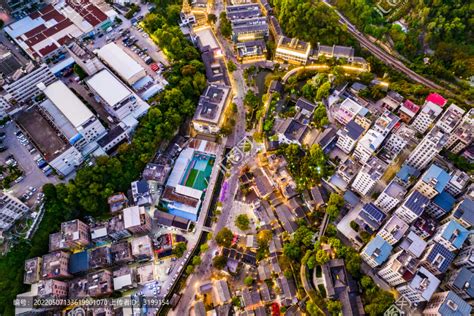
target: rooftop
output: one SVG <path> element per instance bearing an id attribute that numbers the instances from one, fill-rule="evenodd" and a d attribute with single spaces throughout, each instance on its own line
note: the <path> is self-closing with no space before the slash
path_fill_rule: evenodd
<path id="1" fill-rule="evenodd" d="M 86 81 L 87 85 L 91 87 L 107 104 L 113 107 L 119 103 L 132 97 L 134 97 L 129 89 L 108 70 L 104 69 L 91 77 Z"/>
<path id="2" fill-rule="evenodd" d="M 453 214 L 454 218 L 460 219 L 464 222 L 468 223 L 470 226 L 474 225 L 474 202 L 471 198 L 467 197 L 465 197 L 463 201 L 458 206 Z"/>
<path id="3" fill-rule="evenodd" d="M 215 124 L 218 124 L 224 111 L 224 108 L 230 92 L 230 88 L 226 86 L 216 85 L 209 85 L 203 93 L 200 98 L 193 120 L 208 122 Z"/>
<path id="4" fill-rule="evenodd" d="M 296 107 L 303 109 L 311 113 L 313 113 L 316 107 L 316 104 L 313 103 L 302 97 L 299 97 L 296 103 Z"/>
<path id="5" fill-rule="evenodd" d="M 450 176 L 445 170 L 434 164 L 432 164 L 424 174 L 423 173 L 422 180 L 423 182 L 430 185 L 431 186 L 439 193 L 441 193 L 449 182 L 451 178 Z"/>
<path id="6" fill-rule="evenodd" d="M 456 221 L 455 220 L 451 220 L 438 229 L 441 236 L 444 240 L 449 241 L 456 249 L 460 249 L 469 235 L 469 231 Z"/>
<path id="7" fill-rule="evenodd" d="M 311 48 L 311 45 L 296 38 L 289 38 L 285 36 L 281 35 L 279 39 L 277 46 L 277 51 L 287 51 L 291 54 L 296 55 L 303 58 L 307 58 L 308 55 Z"/>
<path id="8" fill-rule="evenodd" d="M 90 296 L 94 297 L 111 294 L 113 291 L 112 277 L 112 273 L 108 270 L 103 270 L 95 272 L 88 274 L 88 291 Z"/>
<path id="9" fill-rule="evenodd" d="M 433 199 L 432 203 L 438 206 L 439 207 L 446 213 L 450 212 L 453 208 L 455 203 L 455 199 L 452 195 L 445 191 L 444 191 L 439 194 Z"/>
<path id="10" fill-rule="evenodd" d="M 436 290 L 440 284 L 440 280 L 436 277 L 424 267 L 420 267 L 420 268 L 415 275 L 413 279 L 409 282 L 409 286 L 416 291 L 422 296 L 424 300 L 429 301 Z"/>
<path id="11" fill-rule="evenodd" d="M 413 231 L 410 231 L 407 236 L 403 239 L 400 245 L 400 248 L 411 253 L 412 254 L 416 257 L 420 257 L 424 251 L 427 245 L 427 242 L 425 241 Z"/>
<path id="12" fill-rule="evenodd" d="M 256 17 L 261 16 L 261 12 L 259 4 L 255 3 L 250 3 L 246 4 L 230 5 L 226 6 L 226 12 L 228 20 L 242 19 Z"/>
<path id="13" fill-rule="evenodd" d="M 360 136 L 364 133 L 365 129 L 354 121 L 355 120 L 351 120 L 344 128 L 344 130 L 347 134 L 347 136 L 354 140 L 358 140 Z"/>
<path id="14" fill-rule="evenodd" d="M 438 243 L 433 243 L 427 250 L 427 252 L 424 257 L 424 260 L 429 263 L 437 269 L 441 274 L 447 271 L 455 257 L 454 253 L 450 251 L 442 245 Z"/>
<path id="15" fill-rule="evenodd" d="M 397 241 L 401 240 L 402 238 L 405 234 L 409 227 L 410 226 L 397 216 L 396 215 L 392 215 L 381 229 L 380 232 L 384 231 L 388 233 Z"/>
<path id="16" fill-rule="evenodd" d="M 89 252 L 89 266 L 93 269 L 102 268 L 112 264 L 112 257 L 110 247 L 106 246 L 102 247 L 101 247 L 93 249 Z"/>
<path id="17" fill-rule="evenodd" d="M 411 177 L 417 178 L 420 174 L 420 173 L 417 169 L 406 164 L 404 164 L 399 171 L 396 176 L 399 179 L 406 183 L 408 183 Z"/>
<path id="18" fill-rule="evenodd" d="M 127 240 L 119 242 L 113 243 L 111 244 L 110 250 L 111 256 L 114 263 L 131 261 L 133 259 L 132 256 L 130 244 Z"/>
<path id="19" fill-rule="evenodd" d="M 439 305 L 438 311 L 439 315 L 448 316 L 464 316 L 471 315 L 472 306 L 453 292 L 449 291 L 444 298 L 443 302 Z"/>
<path id="20" fill-rule="evenodd" d="M 383 175 L 385 172 L 387 168 L 387 164 L 378 158 L 374 156 L 369 159 L 363 166 L 360 172 L 362 172 L 368 174 L 375 181 L 379 180 Z"/>
<path id="21" fill-rule="evenodd" d="M 466 292 L 470 298 L 474 298 L 474 272 L 469 270 L 467 267 L 462 267 L 457 273 L 453 281 L 453 285 L 458 289 L 466 291 Z"/>
<path id="22" fill-rule="evenodd" d="M 151 259 L 153 256 L 153 245 L 151 239 L 148 235 L 143 236 L 139 237 L 134 237 L 131 241 L 131 247 L 133 256 L 135 257 L 139 260 L 144 259 Z"/>
<path id="23" fill-rule="evenodd" d="M 128 205 L 128 200 L 124 193 L 118 193 L 113 195 L 108 198 L 108 202 L 110 209 L 111 213 L 115 213 L 122 210 L 123 209 Z"/>
<path id="24" fill-rule="evenodd" d="M 41 265 L 41 257 L 34 257 L 36 258 L 32 258 L 25 261 L 24 270 L 25 270 L 24 275 L 24 283 L 26 284 L 30 284 L 35 283 L 39 280 Z"/>
<path id="25" fill-rule="evenodd" d="M 427 97 L 425 101 L 428 102 L 434 103 L 435 104 L 442 108 L 447 102 L 447 100 L 443 97 L 440 95 L 436 93 L 430 93 Z"/>
<path id="26" fill-rule="evenodd" d="M 135 77 L 142 72 L 144 72 L 144 68 L 136 61 L 123 50 L 118 46 L 112 42 L 107 44 L 98 50 L 98 56 L 106 62 L 110 67 L 116 71 L 119 75 L 123 79 L 127 81 L 131 80 Z"/>
<path id="27" fill-rule="evenodd" d="M 58 80 L 43 89 L 43 91 L 46 96 L 54 105 L 75 128 L 79 128 L 94 117 L 94 115 L 85 105 L 63 82 Z"/>
<path id="28" fill-rule="evenodd" d="M 387 260 L 393 248 L 391 245 L 378 235 L 371 240 L 365 247 L 363 251 L 367 256 L 371 258 L 379 265 Z"/>
<path id="29" fill-rule="evenodd" d="M 418 112 L 420 108 L 421 107 L 417 105 L 408 99 L 404 101 L 400 108 L 400 111 L 410 116 L 410 117 L 414 117 Z"/>
<path id="30" fill-rule="evenodd" d="M 87 296 L 88 296 L 88 284 L 87 277 L 80 277 L 72 280 L 68 282 L 68 292 L 69 298 L 75 299 L 78 298 L 83 298 Z"/>
<path id="31" fill-rule="evenodd" d="M 403 205 L 405 207 L 417 215 L 421 215 L 426 207 L 429 203 L 429 199 L 422 194 L 418 191 L 414 190 L 404 202 Z"/>
<path id="32" fill-rule="evenodd" d="M 138 266 L 136 270 L 137 272 L 138 283 L 143 284 L 151 281 L 154 280 L 154 265 L 151 263 L 147 264 L 146 264 Z"/>

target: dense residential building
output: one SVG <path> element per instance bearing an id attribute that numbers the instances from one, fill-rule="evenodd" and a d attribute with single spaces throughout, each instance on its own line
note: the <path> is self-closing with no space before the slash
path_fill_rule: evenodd
<path id="1" fill-rule="evenodd" d="M 406 164 L 403 164 L 399 171 L 396 175 L 394 179 L 394 181 L 401 185 L 402 186 L 406 189 L 408 189 L 418 178 L 420 174 L 420 173 L 417 169 L 410 166 Z"/>
<path id="2" fill-rule="evenodd" d="M 435 242 L 430 245 L 427 248 L 424 255 L 421 259 L 421 264 L 432 273 L 435 275 L 443 274 L 447 271 L 454 259 L 455 254 L 442 245 Z"/>
<path id="3" fill-rule="evenodd" d="M 136 206 L 132 206 L 134 207 L 129 207 L 123 210 L 124 228 L 134 234 L 142 234 L 150 232 L 152 227 L 152 220 L 150 216 L 146 211 L 144 207 Z"/>
<path id="4" fill-rule="evenodd" d="M 388 214 L 391 211 L 402 202 L 404 198 L 406 193 L 406 189 L 398 183 L 392 180 L 388 185 L 382 192 L 375 201 L 374 204 L 384 212 Z"/>
<path id="5" fill-rule="evenodd" d="M 40 280 L 38 286 L 38 297 L 43 298 L 66 298 L 68 294 L 68 287 L 67 283 L 62 281 L 52 279 L 48 279 L 46 280 Z"/>
<path id="6" fill-rule="evenodd" d="M 455 220 L 467 229 L 471 229 L 474 225 L 474 201 L 469 197 L 464 197 L 462 201 L 456 205 L 453 212 L 446 218 L 441 221 L 443 224 L 451 220 Z"/>
<path id="7" fill-rule="evenodd" d="M 89 226 L 80 220 L 76 219 L 77 220 L 73 220 L 66 222 L 61 223 L 61 231 L 64 244 L 69 248 L 82 247 L 87 246 L 90 242 Z"/>
<path id="8" fill-rule="evenodd" d="M 440 280 L 425 268 L 421 266 L 416 272 L 413 278 L 408 282 L 399 286 L 396 288 L 398 292 L 415 306 L 420 303 L 429 301 L 440 284 Z"/>
<path id="9" fill-rule="evenodd" d="M 418 112 L 420 108 L 420 107 L 411 101 L 409 100 L 405 100 L 400 106 L 398 113 L 400 120 L 408 124 L 411 122 Z"/>
<path id="10" fill-rule="evenodd" d="M 224 113 L 231 99 L 230 87 L 219 85 L 209 85 L 201 96 L 192 121 L 193 127 L 198 133 L 211 134 L 218 134 L 224 122 Z"/>
<path id="11" fill-rule="evenodd" d="M 435 220 L 431 217 L 425 213 L 416 219 L 411 228 L 417 235 L 426 240 L 434 235 L 439 225 L 438 221 Z"/>
<path id="12" fill-rule="evenodd" d="M 11 194 L 7 193 L 0 192 L 0 231 L 5 231 L 9 229 L 13 226 L 15 222 L 21 218 L 29 211 L 29 207 L 22 202 Z"/>
<path id="13" fill-rule="evenodd" d="M 415 168 L 420 170 L 424 168 L 431 162 L 435 155 L 439 153 L 443 148 L 445 146 L 448 139 L 449 135 L 445 133 L 436 126 L 423 138 L 423 139 L 417 146 L 407 159 L 407 164 Z"/>
<path id="14" fill-rule="evenodd" d="M 438 219 L 451 212 L 454 206 L 455 202 L 455 198 L 447 192 L 443 191 L 443 192 L 439 194 L 431 201 L 426 210 L 426 213 L 430 215 L 432 217 L 436 219 Z"/>
<path id="15" fill-rule="evenodd" d="M 448 134 L 451 134 L 461 120 L 465 112 L 464 110 L 454 104 L 451 104 L 436 123 L 436 127 L 437 126 L 444 132 Z"/>
<path id="16" fill-rule="evenodd" d="M 292 64 L 301 64 L 305 65 L 309 57 L 311 51 L 311 47 L 310 43 L 304 42 L 299 40 L 295 38 L 289 38 L 284 36 L 280 36 L 278 40 L 276 49 L 275 54 L 275 58 Z"/>
<path id="17" fill-rule="evenodd" d="M 474 272 L 465 267 L 460 268 L 462 269 L 456 269 L 452 271 L 447 275 L 446 274 L 445 280 L 442 285 L 443 289 L 454 291 L 458 295 L 465 300 L 472 302 L 474 298 Z"/>
<path id="18" fill-rule="evenodd" d="M 455 266 L 460 268 L 465 267 L 470 268 L 474 266 L 474 245 L 469 246 L 462 249 L 461 250 L 457 256 L 454 261 Z"/>
<path id="19" fill-rule="evenodd" d="M 68 278 L 72 275 L 69 274 L 68 267 L 69 262 L 70 254 L 64 251 L 57 251 L 46 254 L 42 257 L 42 269 L 41 275 L 42 279 L 57 279 L 61 280 L 62 279 Z"/>
<path id="20" fill-rule="evenodd" d="M 147 207 L 153 204 L 153 199 L 150 191 L 150 187 L 149 183 L 145 180 L 140 180 L 138 181 L 133 181 L 131 184 L 131 192 L 133 203 L 137 206 L 143 206 Z"/>
<path id="21" fill-rule="evenodd" d="M 117 240 L 129 237 L 131 236 L 131 233 L 126 229 L 124 224 L 123 215 L 119 214 L 109 219 L 108 223 L 108 227 L 107 228 L 109 236 L 113 239 Z"/>
<path id="22" fill-rule="evenodd" d="M 416 134 L 416 131 L 412 128 L 404 124 L 402 124 L 392 132 L 384 144 L 383 148 L 390 156 L 394 158 L 403 150 L 410 144 L 414 142 Z"/>
<path id="23" fill-rule="evenodd" d="M 337 134 L 339 135 L 336 145 L 338 147 L 344 152 L 348 154 L 353 150 L 357 142 L 365 131 L 365 129 L 356 123 L 352 119 L 349 123 L 344 126 L 344 128 L 338 130 Z"/>
<path id="24" fill-rule="evenodd" d="M 448 141 L 446 145 L 446 149 L 456 154 L 460 153 L 463 150 L 471 144 L 473 139 L 473 135 L 472 127 L 474 123 L 474 109 L 470 109 L 463 118 L 461 122 L 450 136 Z"/>
<path id="25" fill-rule="evenodd" d="M 390 256 L 387 262 L 383 264 L 377 274 L 386 281 L 390 285 L 394 287 L 401 284 L 409 281 L 413 278 L 415 274 L 418 269 L 419 262 L 415 256 L 408 252 L 403 250 L 401 250 L 396 253 Z"/>
<path id="26" fill-rule="evenodd" d="M 439 227 L 436 233 L 433 238 L 433 240 L 441 244 L 446 247 L 450 251 L 455 251 L 461 249 L 463 245 L 469 234 L 468 230 L 455 220 L 452 220 Z"/>
<path id="27" fill-rule="evenodd" d="M 82 45 L 79 41 L 73 41 L 64 47 L 74 60 L 74 62 L 78 65 L 85 71 L 87 75 L 91 76 L 95 74 L 101 70 L 105 68 L 105 66 L 99 59 L 96 55 L 87 48 Z"/>
<path id="28" fill-rule="evenodd" d="M 346 98 L 340 105 L 338 109 L 334 115 L 335 119 L 341 124 L 344 125 L 348 124 L 353 119 L 357 124 L 357 117 L 365 117 L 369 113 L 368 109 L 363 106 L 357 102 L 350 98 Z M 365 128 L 362 124 L 358 124 Z"/>
<path id="29" fill-rule="evenodd" d="M 428 205 L 429 199 L 416 190 L 414 190 L 405 200 L 399 208 L 395 212 L 395 214 L 409 224 L 416 220 L 417 218 L 421 216 L 425 209 Z"/>
<path id="30" fill-rule="evenodd" d="M 470 178 L 468 174 L 458 169 L 456 169 L 450 172 L 450 179 L 448 183 L 445 188 L 445 191 L 449 193 L 453 196 L 455 197 L 462 193 L 468 184 L 470 180 Z"/>
<path id="31" fill-rule="evenodd" d="M 351 159 L 346 159 L 343 163 L 339 164 L 339 167 L 336 172 L 347 184 L 350 184 L 351 182 L 358 173 L 361 168 L 361 165 Z"/>
<path id="32" fill-rule="evenodd" d="M 444 106 L 448 101 L 438 94 L 432 93 L 426 99 L 421 111 L 415 119 L 412 125 L 417 131 L 423 134 L 426 132 L 443 110 Z"/>
<path id="33" fill-rule="evenodd" d="M 21 105 L 27 103 L 31 103 L 33 98 L 41 94 L 41 90 L 36 86 L 41 82 L 48 85 L 56 81 L 56 78 L 47 65 L 43 63 L 38 66 L 32 63 L 25 66 L 25 70 L 18 72 L 8 78 L 7 83 L 2 86 L 5 91 L 4 99 L 10 103 Z"/>
<path id="34" fill-rule="evenodd" d="M 445 188 L 450 180 L 450 176 L 446 171 L 435 164 L 432 164 L 426 171 L 422 176 L 420 180 L 416 184 L 414 188 L 424 195 L 430 199 L 434 198 L 434 197 L 442 192 Z"/>
<path id="35" fill-rule="evenodd" d="M 101 271 L 93 272 L 88 274 L 87 279 L 88 292 L 90 296 L 95 298 L 100 297 L 107 296 L 113 293 L 113 285 L 112 281 L 113 277 L 112 272 L 108 270 L 99 270 Z"/>
<path id="36" fill-rule="evenodd" d="M 387 260 L 390 255 L 393 248 L 388 242 L 384 240 L 381 236 L 378 235 L 370 241 L 363 249 L 361 253 L 361 257 L 370 267 L 374 268 L 383 264 Z"/>
<path id="37" fill-rule="evenodd" d="M 415 233 L 417 232 L 411 231 L 402 239 L 402 241 L 398 247 L 401 249 L 406 251 L 415 257 L 415 258 L 419 258 L 423 253 L 427 246 L 427 242 L 420 236 Z"/>
<path id="38" fill-rule="evenodd" d="M 426 306 L 422 313 L 423 316 L 449 316 L 453 315 L 460 316 L 467 316 L 471 315 L 472 307 L 466 302 L 452 291 L 448 291 L 446 292 L 441 292 L 434 294 L 429 302 Z"/>
<path id="39" fill-rule="evenodd" d="M 357 175 L 353 183 L 352 182 L 352 187 L 354 190 L 362 195 L 367 195 L 371 194 L 376 184 L 381 178 L 386 170 L 387 166 L 385 163 L 376 157 L 372 157 L 364 164 L 362 168 Z"/>
<path id="40" fill-rule="evenodd" d="M 408 230 L 409 229 L 409 225 L 395 215 L 389 218 L 383 227 L 379 230 L 377 234 L 387 241 L 389 244 L 394 245 L 400 241 Z"/>
<path id="41" fill-rule="evenodd" d="M 363 206 L 355 220 L 359 227 L 365 231 L 371 234 L 378 230 L 382 224 L 386 217 L 386 214 L 384 213 L 374 205 L 372 203 L 368 203 Z"/>
<path id="42" fill-rule="evenodd" d="M 42 258 L 40 257 L 35 257 L 25 261 L 24 270 L 24 283 L 27 284 L 33 284 L 38 282 L 42 276 L 41 272 L 42 266 Z"/>

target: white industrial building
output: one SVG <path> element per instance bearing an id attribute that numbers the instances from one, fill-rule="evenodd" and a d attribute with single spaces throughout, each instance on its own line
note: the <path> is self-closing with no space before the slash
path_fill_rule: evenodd
<path id="1" fill-rule="evenodd" d="M 104 46 L 97 51 L 98 56 L 122 78 L 127 84 L 132 85 L 136 83 L 139 80 L 146 76 L 146 72 L 144 68 L 136 61 L 123 50 L 113 42 Z"/>
<path id="2" fill-rule="evenodd" d="M 11 195 L 6 193 L 0 192 L 0 231 L 8 230 L 11 226 L 27 212 L 29 211 L 29 208 L 23 203 L 15 197 Z"/>
<path id="3" fill-rule="evenodd" d="M 61 81 L 57 81 L 47 87 L 43 84 L 38 85 L 48 99 L 40 105 L 49 115 L 49 117 L 53 123 L 62 133 L 68 140 L 70 144 L 81 150 L 107 132 L 104 127 L 94 115 L 70 89 Z"/>
<path id="4" fill-rule="evenodd" d="M 87 84 L 95 94 L 97 99 L 103 104 L 107 112 L 121 121 L 135 121 L 149 110 L 149 105 L 138 97 L 134 92 L 124 84 L 107 69 L 103 69 L 87 80 Z M 130 116 L 127 120 L 126 118 Z"/>

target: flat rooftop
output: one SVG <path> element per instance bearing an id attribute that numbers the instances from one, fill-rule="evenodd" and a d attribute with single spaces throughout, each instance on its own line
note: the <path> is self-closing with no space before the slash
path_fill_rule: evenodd
<path id="1" fill-rule="evenodd" d="M 98 50 L 98 56 L 102 59 L 112 68 L 125 80 L 130 80 L 131 78 L 144 71 L 143 67 L 116 44 L 112 42 L 104 46 Z"/>
<path id="2" fill-rule="evenodd" d="M 209 46 L 211 50 L 220 48 L 216 39 L 211 29 L 209 28 L 204 28 L 194 33 L 199 37 L 200 47 L 204 47 Z"/>
<path id="3" fill-rule="evenodd" d="M 113 107 L 114 106 L 132 95 L 131 91 L 118 79 L 107 70 L 108 69 L 104 69 L 97 73 L 89 79 L 87 80 L 87 84 L 109 105 Z"/>
<path id="4" fill-rule="evenodd" d="M 39 111 L 37 107 L 34 107 L 27 110 L 23 110 L 15 115 L 15 120 L 22 130 L 26 132 L 34 144 L 43 155 L 47 161 L 51 161 L 60 155 L 71 146 L 65 140 L 58 136 L 58 133 L 43 116 Z"/>
<path id="5" fill-rule="evenodd" d="M 227 99 L 230 92 L 229 88 L 225 86 L 209 85 L 203 94 L 200 98 L 199 103 L 194 116 L 193 120 L 208 122 L 216 124 L 220 121 L 225 105 Z"/>
<path id="6" fill-rule="evenodd" d="M 147 264 L 143 265 L 137 267 L 136 269 L 137 273 L 138 283 L 143 284 L 154 280 L 154 267 L 152 263 Z"/>
<path id="7" fill-rule="evenodd" d="M 58 80 L 46 87 L 43 91 L 46 96 L 55 106 L 71 123 L 76 128 L 81 126 L 95 116 L 84 104 L 63 82 Z"/>

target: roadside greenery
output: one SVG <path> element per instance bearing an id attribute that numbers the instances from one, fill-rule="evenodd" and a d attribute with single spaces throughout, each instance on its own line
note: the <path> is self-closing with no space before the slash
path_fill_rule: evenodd
<path id="1" fill-rule="evenodd" d="M 219 246 L 224 247 L 230 247 L 234 236 L 231 230 L 226 227 L 225 227 L 222 229 L 216 234 L 215 239 L 216 242 Z"/>
<path id="2" fill-rule="evenodd" d="M 75 179 L 66 184 L 53 185 L 49 184 L 44 186 L 45 200 L 45 215 L 37 231 L 31 241 L 22 241 L 9 252 L 0 258 L 0 273 L 3 277 L 0 283 L 0 315 L 14 315 L 14 310 L 12 303 L 16 295 L 26 290 L 27 286 L 23 285 L 23 268 L 25 259 L 46 254 L 48 246 L 49 234 L 59 230 L 61 222 L 86 215 L 108 217 L 108 207 L 105 199 L 115 192 L 124 192 L 129 188 L 131 181 L 137 179 L 146 164 L 153 157 L 161 142 L 170 140 L 184 120 L 194 113 L 196 103 L 206 83 L 203 66 L 198 52 L 182 34 L 176 24 L 176 15 L 167 13 L 179 12 L 181 6 L 171 5 L 179 1 L 169 1 L 157 7 L 156 11 L 145 18 L 145 29 L 159 45 L 172 62 L 172 66 L 165 74 L 170 85 L 152 101 L 158 105 L 151 108 L 146 116 L 142 118 L 131 143 L 121 145 L 115 157 L 97 157 L 95 166 L 86 166 L 78 171 Z"/>
<path id="3" fill-rule="evenodd" d="M 250 229 L 250 221 L 248 215 L 244 214 L 241 214 L 237 216 L 235 220 L 235 224 L 240 230 L 245 231 Z"/>
<path id="4" fill-rule="evenodd" d="M 225 12 L 221 12 L 219 18 L 219 29 L 222 36 L 229 38 L 232 34 L 232 26 L 230 21 L 229 21 Z"/>

